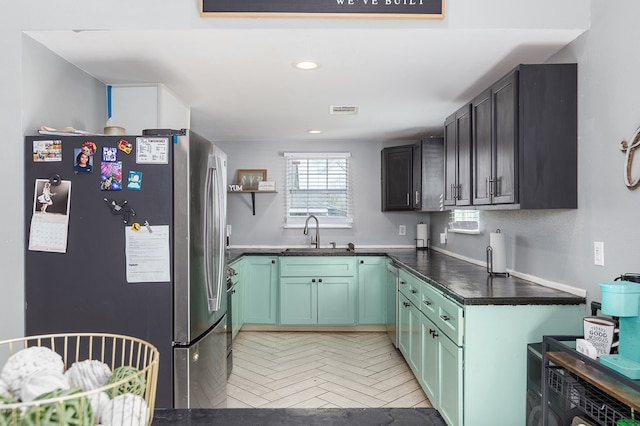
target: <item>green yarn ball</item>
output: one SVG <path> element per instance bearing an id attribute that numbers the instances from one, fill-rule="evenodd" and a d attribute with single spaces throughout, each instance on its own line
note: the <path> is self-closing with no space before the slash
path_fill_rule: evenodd
<path id="1" fill-rule="evenodd" d="M 20 424 L 22 426 L 57 426 L 61 425 L 76 426 L 82 426 L 95 425 L 92 409 L 89 400 L 84 396 L 81 397 L 71 398 L 38 406 L 32 406 L 27 409 Z M 64 397 L 84 392 L 79 388 L 66 390 L 58 389 L 38 396 L 34 401 L 44 400 L 52 398 Z"/>
<path id="2" fill-rule="evenodd" d="M 144 394 L 146 387 L 146 381 L 144 376 L 137 368 L 130 366 L 120 366 L 122 367 L 115 368 L 107 384 L 109 385 L 113 384 L 125 379 L 129 378 L 129 380 L 113 389 L 108 392 L 112 398 L 116 396 L 128 393 L 140 396 Z"/>

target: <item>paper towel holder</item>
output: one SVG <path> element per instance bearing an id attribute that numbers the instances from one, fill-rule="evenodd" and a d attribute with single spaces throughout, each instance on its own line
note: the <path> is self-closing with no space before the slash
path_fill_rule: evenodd
<path id="1" fill-rule="evenodd" d="M 498 275 L 506 276 L 510 276 L 511 275 L 507 272 L 494 272 L 493 269 L 493 248 L 489 245 L 486 249 L 486 257 L 487 271 L 491 276 Z M 497 229 L 495 233 L 501 233 L 501 229 Z"/>
<path id="2" fill-rule="evenodd" d="M 430 243 L 430 238 L 415 238 L 414 241 L 415 239 L 416 250 L 428 250 Z M 424 225 L 423 221 L 419 222 L 418 226 L 423 225 Z M 417 234 L 416 237 L 418 236 Z"/>

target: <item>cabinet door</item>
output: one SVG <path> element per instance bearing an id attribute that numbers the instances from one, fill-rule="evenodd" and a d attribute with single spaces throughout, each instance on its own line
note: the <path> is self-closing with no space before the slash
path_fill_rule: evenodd
<path id="1" fill-rule="evenodd" d="M 457 150 L 456 175 L 456 189 L 455 196 L 456 200 L 455 205 L 460 206 L 466 206 L 471 204 L 471 114 L 470 105 L 466 105 L 456 113 L 456 146 Z"/>
<path id="2" fill-rule="evenodd" d="M 410 355 L 410 310 L 412 305 L 404 295 L 400 293 L 399 297 L 398 316 L 399 325 L 398 326 L 398 340 L 400 352 L 404 355 L 405 359 L 409 359 Z"/>
<path id="3" fill-rule="evenodd" d="M 413 145 L 384 148 L 382 152 L 382 211 L 407 210 L 412 210 L 413 174 Z"/>
<path id="4" fill-rule="evenodd" d="M 444 181 L 445 160 L 444 155 L 444 142 L 443 138 L 430 138 L 421 141 L 421 148 L 422 162 L 421 167 L 422 171 L 421 176 L 421 186 L 422 200 L 420 208 L 423 211 L 442 211 L 444 208 L 443 200 L 445 186 Z"/>
<path id="5" fill-rule="evenodd" d="M 387 282 L 386 261 L 386 257 L 379 257 L 365 256 L 357 259 L 358 281 L 358 324 L 374 324 L 379 325 L 386 324 L 387 296 Z"/>
<path id="6" fill-rule="evenodd" d="M 438 349 L 437 339 L 438 337 L 438 331 L 433 322 L 423 315 L 421 318 L 422 357 L 421 374 L 418 378 L 433 407 L 438 407 L 440 403 L 438 390 L 439 376 Z"/>
<path id="7" fill-rule="evenodd" d="M 321 325 L 355 325 L 355 282 L 353 277 L 319 277 L 311 279 L 317 287 L 317 323 Z"/>
<path id="8" fill-rule="evenodd" d="M 417 210 L 421 209 L 422 205 L 422 151 L 421 144 L 419 143 L 412 146 L 412 180 L 411 205 L 412 209 Z"/>
<path id="9" fill-rule="evenodd" d="M 452 206 L 456 204 L 455 192 L 457 183 L 456 174 L 456 165 L 457 161 L 456 156 L 456 128 L 455 113 L 445 119 L 444 132 L 444 154 L 445 158 L 444 165 L 444 206 Z"/>
<path id="10" fill-rule="evenodd" d="M 463 389 L 462 384 L 463 377 L 462 372 L 462 365 L 463 361 L 462 352 L 462 348 L 458 347 L 449 339 L 438 331 L 438 349 L 439 377 L 440 377 L 438 389 L 440 397 L 439 411 L 448 424 L 455 425 L 461 424 L 462 418 L 462 393 Z"/>
<path id="11" fill-rule="evenodd" d="M 493 152 L 492 145 L 492 120 L 491 91 L 487 90 L 472 101 L 472 132 L 473 142 L 472 171 L 473 181 L 472 192 L 474 205 L 482 205 L 491 203 L 491 198 L 493 177 L 492 168 L 492 158 Z"/>
<path id="12" fill-rule="evenodd" d="M 277 260 L 275 257 L 259 256 L 253 256 L 246 259 L 246 263 L 244 275 L 246 277 L 243 281 L 244 302 L 244 322 L 254 324 L 277 324 L 277 300 L 278 276 Z"/>
<path id="13" fill-rule="evenodd" d="M 493 180 L 493 204 L 499 204 L 516 203 L 517 174 L 516 169 L 517 147 L 518 134 L 517 136 L 518 123 L 517 119 L 518 115 L 517 70 L 495 84 L 492 89 L 492 98 L 494 121 L 494 144 L 495 154 L 493 158 L 494 163 Z"/>
<path id="14" fill-rule="evenodd" d="M 421 377 L 422 361 L 422 329 L 421 320 L 423 316 L 419 309 L 412 305 L 409 310 L 409 355 L 408 362 L 416 377 Z"/>
<path id="15" fill-rule="evenodd" d="M 317 287 L 316 278 L 306 277 L 282 277 L 280 280 L 280 323 L 284 325 L 305 325 L 317 323 Z"/>

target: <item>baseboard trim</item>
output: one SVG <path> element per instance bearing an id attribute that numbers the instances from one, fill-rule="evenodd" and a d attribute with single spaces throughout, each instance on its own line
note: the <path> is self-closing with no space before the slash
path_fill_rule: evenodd
<path id="1" fill-rule="evenodd" d="M 240 331 L 273 331 L 278 332 L 301 331 L 315 331 L 338 332 L 386 332 L 386 326 L 382 325 L 369 325 L 347 326 L 325 326 L 313 325 L 301 326 L 279 325 L 270 325 L 244 324 Z"/>

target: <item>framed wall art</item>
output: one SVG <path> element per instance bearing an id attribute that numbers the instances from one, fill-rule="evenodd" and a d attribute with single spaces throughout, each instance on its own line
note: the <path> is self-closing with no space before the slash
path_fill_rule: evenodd
<path id="1" fill-rule="evenodd" d="M 237 176 L 237 185 L 241 185 L 243 191 L 258 191 L 260 182 L 266 181 L 267 177 L 267 169 L 239 169 Z"/>

